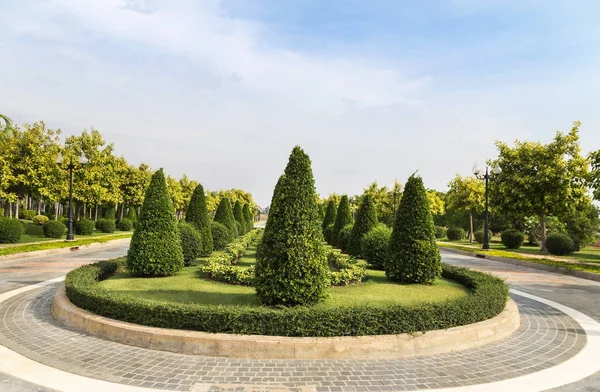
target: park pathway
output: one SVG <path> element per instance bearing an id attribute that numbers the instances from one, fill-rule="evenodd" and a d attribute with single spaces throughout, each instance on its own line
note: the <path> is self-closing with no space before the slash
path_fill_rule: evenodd
<path id="1" fill-rule="evenodd" d="M 0 357 L 0 392 L 54 391 L 47 386 L 62 385 L 56 390 L 78 390 L 76 386 L 69 388 L 69 375 L 78 382 L 85 381 L 85 391 L 117 390 L 113 384 L 100 384 L 102 380 L 122 385 L 123 391 L 162 389 L 185 391 L 257 390 L 340 391 L 451 390 L 505 391 L 506 380 L 524 380 L 512 391 L 535 390 L 535 373 L 545 375 L 545 385 L 557 385 L 568 376 L 553 371 L 566 363 L 576 364 L 588 346 L 589 338 L 574 319 L 551 305 L 518 293 L 523 292 L 567 306 L 600 322 L 600 283 L 443 252 L 444 262 L 491 272 L 507 279 L 513 291 L 511 296 L 519 305 L 523 324 L 513 336 L 481 348 L 435 356 L 393 360 L 332 360 L 312 361 L 250 360 L 193 356 L 147 350 L 106 341 L 69 330 L 53 320 L 49 312 L 52 295 L 61 282 L 48 282 L 83 264 L 125 255 L 128 242 L 116 242 L 112 245 L 60 255 L 0 262 L 0 295 L 20 288 L 26 291 L 0 301 L 0 352 L 16 352 L 34 361 L 26 382 L 18 378 L 19 368 L 4 373 Z M 552 390 L 585 392 L 600 391 L 600 372 L 589 377 Z M 49 381 L 51 368 L 62 370 L 61 382 Z M 280 388 L 248 388 L 249 384 L 276 385 Z M 43 282 L 48 284 L 28 290 L 28 286 Z M 462 389 L 473 385 L 475 389 Z"/>

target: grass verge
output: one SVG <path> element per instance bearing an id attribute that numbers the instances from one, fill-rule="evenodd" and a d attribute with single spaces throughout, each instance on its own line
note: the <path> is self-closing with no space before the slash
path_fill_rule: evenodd
<path id="1" fill-rule="evenodd" d="M 88 238 L 82 238 L 67 242 L 65 241 L 54 241 L 30 244 L 26 244 L 14 246 L 0 248 L 0 256 L 10 255 L 29 252 L 53 249 L 68 248 L 88 245 L 94 243 L 104 243 L 108 241 L 120 239 L 129 238 L 133 235 L 130 231 L 129 233 L 115 234 L 109 234 L 97 236 L 85 236 Z"/>

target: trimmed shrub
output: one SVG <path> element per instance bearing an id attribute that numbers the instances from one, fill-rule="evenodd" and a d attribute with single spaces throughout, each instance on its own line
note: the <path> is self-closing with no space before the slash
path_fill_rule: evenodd
<path id="1" fill-rule="evenodd" d="M 234 203 L 233 210 L 233 214 L 234 218 L 238 224 L 237 226 L 238 230 L 238 235 L 244 235 L 246 232 L 247 226 L 243 216 L 242 207 L 242 203 L 238 200 Z"/>
<path id="2" fill-rule="evenodd" d="M 524 234 L 517 230 L 512 229 L 510 230 L 506 230 L 501 233 L 501 240 L 504 246 L 509 249 L 516 249 L 520 248 L 523 243 L 524 239 Z"/>
<path id="3" fill-rule="evenodd" d="M 548 236 L 546 240 L 546 247 L 549 253 L 556 255 L 567 255 L 573 252 L 575 248 L 574 240 L 567 234 L 563 233 L 555 233 Z"/>
<path id="4" fill-rule="evenodd" d="M 324 232 L 324 238 L 327 243 L 331 245 L 332 241 L 334 225 L 333 223 L 328 225 Z"/>
<path id="5" fill-rule="evenodd" d="M 172 275 L 180 271 L 183 267 L 183 254 L 177 230 L 177 223 L 171 198 L 168 192 L 163 170 L 159 169 L 153 175 L 146 192 L 137 227 L 132 237 L 127 257 L 127 269 L 135 275 L 146 276 L 163 276 Z"/>
<path id="6" fill-rule="evenodd" d="M 32 210 L 20 210 L 19 213 L 19 219 L 21 219 L 32 220 L 37 214 L 37 212 Z"/>
<path id="7" fill-rule="evenodd" d="M 42 225 L 49 221 L 49 219 L 47 216 L 43 215 L 37 215 L 32 218 L 32 222 L 37 225 Z"/>
<path id="8" fill-rule="evenodd" d="M 338 234 L 337 241 L 337 247 L 343 252 L 347 253 L 348 251 L 348 247 L 351 234 L 351 233 L 353 229 L 353 225 L 352 224 L 348 224 L 342 228 Z"/>
<path id="9" fill-rule="evenodd" d="M 228 228 L 230 235 L 228 241 L 229 242 L 234 239 L 239 235 L 237 228 L 236 221 L 233 215 L 232 207 L 229 198 L 223 197 L 220 202 L 218 206 L 213 220 L 220 223 L 224 225 Z"/>
<path id="10" fill-rule="evenodd" d="M 256 270 L 256 292 L 262 304 L 291 306 L 298 305 L 312 305 L 327 297 L 330 281 L 330 274 L 327 265 L 322 233 L 320 228 L 315 188 L 310 157 L 297 145 L 291 153 L 284 174 L 280 178 L 275 188 L 268 219 L 257 256 Z"/>
<path id="11" fill-rule="evenodd" d="M 437 239 L 441 239 L 447 236 L 446 235 L 447 230 L 445 227 L 441 226 L 436 226 L 435 231 L 436 229 L 436 231 L 435 235 Z"/>
<path id="12" fill-rule="evenodd" d="M 251 232 L 254 228 L 254 224 L 252 212 L 251 212 L 248 204 L 244 204 L 242 212 L 243 214 L 246 226 L 246 232 Z"/>
<path id="13" fill-rule="evenodd" d="M 104 219 L 109 220 L 115 221 L 116 215 L 115 205 L 110 205 L 106 207 L 105 206 L 103 217 Z"/>
<path id="14" fill-rule="evenodd" d="M 0 218 L 0 243 L 16 243 L 20 240 L 21 236 L 24 232 L 24 227 L 22 223 L 18 219 L 6 218 Z"/>
<path id="15" fill-rule="evenodd" d="M 196 228 L 191 224 L 183 221 L 179 223 L 178 230 L 183 254 L 184 264 L 185 266 L 189 266 L 200 256 L 201 252 L 201 246 L 202 242 L 200 234 Z"/>
<path id="16" fill-rule="evenodd" d="M 44 222 L 43 228 L 44 236 L 47 238 L 61 238 L 67 229 L 65 225 L 60 222 L 56 221 L 49 221 L 45 223 Z"/>
<path id="17" fill-rule="evenodd" d="M 323 220 L 322 225 L 322 229 L 324 233 L 325 231 L 329 225 L 333 225 L 335 221 L 336 213 L 336 205 L 335 200 L 331 199 L 328 203 L 327 206 Z M 328 243 L 330 240 L 325 239 Z"/>
<path id="18" fill-rule="evenodd" d="M 119 231 L 132 231 L 133 229 L 133 221 L 127 218 L 123 218 L 117 222 L 116 227 Z"/>
<path id="19" fill-rule="evenodd" d="M 224 249 L 227 244 L 229 243 L 230 239 L 230 233 L 227 227 L 221 223 L 212 221 L 210 224 L 211 234 L 213 241 L 214 246 L 214 250 L 220 250 Z"/>
<path id="20" fill-rule="evenodd" d="M 386 276 L 392 280 L 407 283 L 431 284 L 441 273 L 441 258 L 435 238 L 435 228 L 425 188 L 421 177 L 413 175 L 408 180 L 398 209 L 397 216 L 392 233 L 385 268 Z"/>
<path id="21" fill-rule="evenodd" d="M 242 225 L 239 221 L 235 221 L 238 233 L 238 237 L 239 236 L 244 234 L 245 226 L 246 225 Z"/>
<path id="22" fill-rule="evenodd" d="M 361 255 L 361 242 L 364 235 L 377 226 L 378 222 L 374 202 L 369 194 L 363 196 L 362 201 L 358 209 L 355 222 L 350 235 L 347 246 L 349 254 L 357 257 Z"/>
<path id="23" fill-rule="evenodd" d="M 98 230 L 104 233 L 114 233 L 116 229 L 116 225 L 114 220 L 108 219 L 101 219 L 97 220 L 95 225 Z"/>
<path id="24" fill-rule="evenodd" d="M 476 242 L 480 244 L 483 244 L 484 240 L 484 230 L 478 230 L 474 232 L 474 237 Z M 488 240 L 491 242 L 493 235 L 493 234 L 489 229 L 488 231 Z"/>
<path id="25" fill-rule="evenodd" d="M 361 254 L 366 261 L 374 268 L 382 271 L 384 268 L 390 241 L 392 230 L 384 224 L 380 224 L 371 230 L 362 238 L 361 245 Z"/>
<path id="26" fill-rule="evenodd" d="M 79 221 L 75 222 L 74 228 L 75 234 L 82 235 L 90 235 L 93 233 L 95 226 L 95 222 L 91 220 L 84 219 Z"/>
<path id="27" fill-rule="evenodd" d="M 201 249 L 200 256 L 209 256 L 213 251 L 214 246 L 212 232 L 206 202 L 206 196 L 202 185 L 200 183 L 195 189 L 191 197 L 189 205 L 186 214 L 185 220 L 197 229 L 201 238 Z"/>
<path id="28" fill-rule="evenodd" d="M 338 240 L 338 234 L 346 225 L 354 223 L 350 209 L 348 195 L 343 195 L 337 210 L 336 215 L 332 236 L 331 245 L 339 247 Z"/>
<path id="29" fill-rule="evenodd" d="M 448 239 L 448 240 L 453 241 L 463 240 L 466 238 L 466 234 L 464 229 L 456 227 L 452 227 L 447 230 L 446 235 Z"/>

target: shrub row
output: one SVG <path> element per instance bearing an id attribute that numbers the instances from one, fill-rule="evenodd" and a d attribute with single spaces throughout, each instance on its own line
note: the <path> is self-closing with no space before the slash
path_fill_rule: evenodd
<path id="1" fill-rule="evenodd" d="M 156 327 L 193 330 L 217 333 L 251 334 L 279 336 L 352 336 L 407 333 L 448 328 L 482 321 L 496 316 L 504 309 L 508 296 L 508 287 L 503 281 L 491 275 L 443 264 L 443 277 L 457 281 L 470 289 L 470 295 L 441 303 L 427 304 L 408 307 L 397 305 L 343 307 L 337 308 L 284 307 L 276 308 L 262 307 L 164 303 L 137 298 L 123 293 L 109 291 L 96 284 L 113 274 L 124 265 L 124 258 L 79 267 L 67 275 L 65 283 L 67 296 L 76 305 L 95 314 L 128 322 Z"/>
<path id="2" fill-rule="evenodd" d="M 238 238 L 226 246 L 223 254 L 215 256 L 209 258 L 206 265 L 202 268 L 202 272 L 207 275 L 210 279 L 230 284 L 249 285 L 253 285 L 254 279 L 254 267 L 246 268 L 235 266 L 239 258 L 243 255 L 245 251 L 251 243 L 258 239 L 259 235 L 263 233 L 261 229 L 254 229 L 243 236 Z"/>
<path id="3" fill-rule="evenodd" d="M 366 268 L 363 266 L 355 264 L 355 260 L 353 257 L 343 254 L 339 250 L 333 249 L 328 250 L 327 259 L 328 264 L 331 271 L 331 286 L 343 286 L 361 283 L 364 279 L 366 275 Z"/>

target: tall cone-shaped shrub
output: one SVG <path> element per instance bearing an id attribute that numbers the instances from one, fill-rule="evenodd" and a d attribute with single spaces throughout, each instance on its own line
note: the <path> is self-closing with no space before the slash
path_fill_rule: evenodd
<path id="1" fill-rule="evenodd" d="M 224 225 L 228 228 L 230 235 L 230 241 L 236 238 L 239 234 L 237 228 L 236 220 L 233 215 L 232 206 L 230 201 L 227 197 L 223 197 L 220 202 L 218 206 L 213 220 Z"/>
<path id="2" fill-rule="evenodd" d="M 324 218 L 322 224 L 322 230 L 325 231 L 327 227 L 335 222 L 336 212 L 336 205 L 335 200 L 331 199 L 328 203 L 326 209 Z"/>
<path id="3" fill-rule="evenodd" d="M 378 222 L 374 202 L 369 194 L 363 196 L 362 201 L 358 209 L 355 222 L 348 242 L 348 253 L 353 256 L 358 257 L 361 252 L 361 242 L 363 237 L 372 229 L 377 226 Z"/>
<path id="4" fill-rule="evenodd" d="M 154 173 L 147 189 L 136 229 L 133 234 L 127 256 L 126 264 L 129 271 L 136 275 L 143 276 L 166 276 L 175 274 L 183 268 L 184 263 L 182 250 L 177 228 L 177 221 L 175 217 L 172 201 L 168 192 L 164 174 L 162 168 Z"/>
<path id="5" fill-rule="evenodd" d="M 241 235 L 245 234 L 247 231 L 247 225 L 243 217 L 242 206 L 241 202 L 238 200 L 234 203 L 233 209 L 233 213 L 234 219 L 238 222 L 239 222 L 240 226 L 237 226 L 242 228 L 243 232 L 237 234 Z"/>
<path id="6" fill-rule="evenodd" d="M 253 217 L 248 204 L 244 204 L 243 209 L 242 211 L 246 227 L 247 232 L 251 231 L 254 227 Z"/>
<path id="7" fill-rule="evenodd" d="M 431 284 L 441 273 L 441 259 L 435 236 L 435 227 L 425 189 L 421 177 L 413 175 L 407 181 L 404 193 L 399 206 L 391 237 L 387 259 L 385 265 L 386 276 L 392 280 L 407 283 Z"/>
<path id="8" fill-rule="evenodd" d="M 206 196 L 202 185 L 200 183 L 194 190 L 188 206 L 185 218 L 186 222 L 192 224 L 198 231 L 201 237 L 200 252 L 200 256 L 209 256 L 213 251 L 213 240 L 212 235 L 206 202 Z"/>
<path id="9" fill-rule="evenodd" d="M 343 195 L 338 206 L 333 229 L 331 241 L 333 246 L 338 246 L 338 235 L 341 230 L 346 226 L 353 223 L 352 215 L 350 209 L 348 195 Z"/>
<path id="10" fill-rule="evenodd" d="M 260 301 L 265 304 L 290 306 L 315 304 L 326 297 L 330 283 L 330 275 L 327 263 L 322 236 L 310 159 L 300 147 L 296 146 L 291 153 L 288 164 L 275 189 L 269 215 L 260 249 L 257 256 L 255 288 Z"/>

